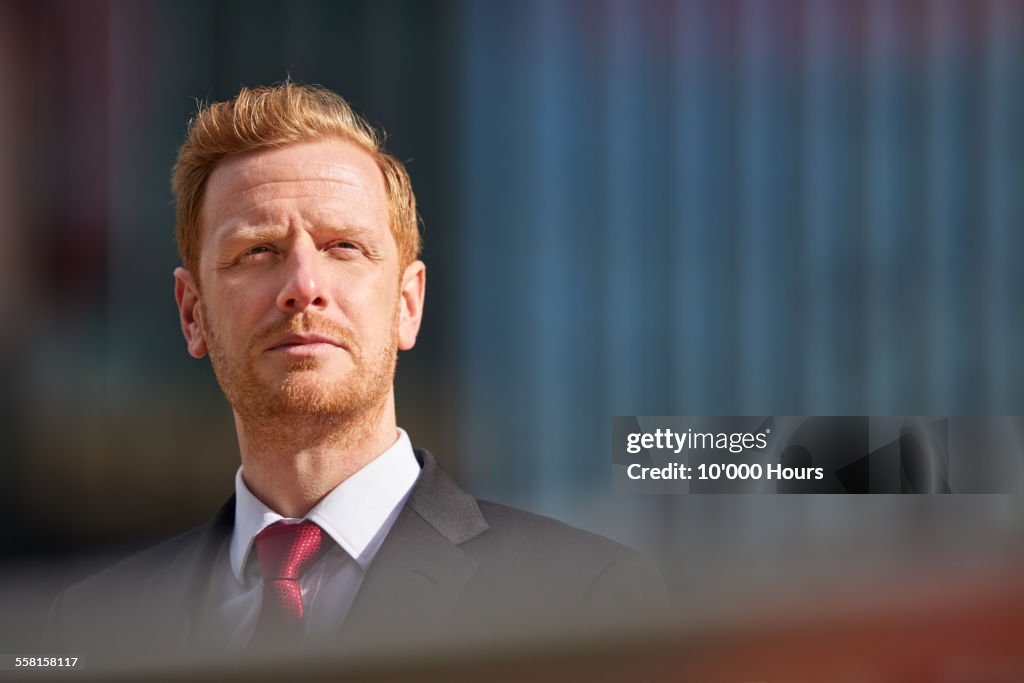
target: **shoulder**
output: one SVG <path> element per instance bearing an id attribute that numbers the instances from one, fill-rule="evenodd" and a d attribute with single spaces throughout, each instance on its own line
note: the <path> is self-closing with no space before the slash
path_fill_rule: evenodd
<path id="1" fill-rule="evenodd" d="M 513 595 L 524 589 L 532 596 L 553 604 L 569 607 L 578 615 L 624 615 L 628 613 L 656 618 L 666 603 L 667 592 L 659 570 L 649 558 L 633 549 L 603 536 L 574 527 L 554 519 L 509 506 L 480 500 L 477 504 L 488 525 L 487 530 L 461 547 L 480 561 L 484 573 L 499 577 L 491 588 Z"/>
<path id="2" fill-rule="evenodd" d="M 70 604 L 97 594 L 106 594 L 115 586 L 119 595 L 132 595 L 132 589 L 142 589 L 155 580 L 158 576 L 174 569 L 195 550 L 204 529 L 200 527 L 184 533 L 126 557 L 97 573 L 66 588 L 61 595 L 64 602 Z"/>
<path id="3" fill-rule="evenodd" d="M 582 563 L 604 563 L 635 554 L 633 550 L 606 537 L 571 526 L 555 519 L 506 505 L 478 499 L 478 506 L 488 526 L 488 532 L 482 535 L 489 543 L 497 543 L 519 551 L 526 549 L 539 553 L 553 552 L 573 557 Z"/>
<path id="4" fill-rule="evenodd" d="M 78 602 L 116 593 L 119 600 L 138 602 L 140 598 L 149 597 L 157 598 L 182 597 L 177 593 L 184 591 L 194 572 L 211 561 L 213 555 L 230 535 L 234 520 L 235 499 L 232 495 L 219 509 L 210 523 L 197 527 L 131 555 L 106 569 L 68 588 L 59 596 L 57 602 L 71 607 Z"/>
<path id="5" fill-rule="evenodd" d="M 204 559 L 203 548 L 211 527 L 207 526 L 187 532 L 132 555 L 91 576 L 68 587 L 55 597 L 52 603 L 43 636 L 44 645 L 70 643 L 88 650 L 104 648 L 110 643 L 149 645 L 158 642 L 180 624 L 187 610 L 193 575 Z"/>
<path id="6" fill-rule="evenodd" d="M 522 597 L 529 595 L 561 605 L 599 603 L 610 596 L 628 602 L 664 602 L 665 588 L 657 568 L 647 558 L 628 547 L 600 535 L 579 529 L 554 519 L 505 505 L 474 498 L 462 490 L 442 471 L 430 452 L 419 450 L 415 452 L 423 470 L 408 503 L 426 522 L 477 563 L 477 584 L 498 595 Z"/>

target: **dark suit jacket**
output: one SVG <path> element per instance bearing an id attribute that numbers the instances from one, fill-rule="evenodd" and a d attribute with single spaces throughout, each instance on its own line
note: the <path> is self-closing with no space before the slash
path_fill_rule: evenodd
<path id="1" fill-rule="evenodd" d="M 607 539 L 531 513 L 478 500 L 465 493 L 440 469 L 430 452 L 416 450 L 423 471 L 369 569 L 336 643 L 342 648 L 371 650 L 419 641 L 429 644 L 435 641 L 461 642 L 466 638 L 494 638 L 614 624 L 665 608 L 665 587 L 656 569 L 636 552 Z M 219 510 L 213 522 L 134 556 L 64 591 L 53 603 L 44 646 L 56 652 L 93 652 L 95 661 L 118 662 L 126 657 L 149 661 L 153 654 L 219 646 L 198 636 L 214 560 L 229 539 L 233 530 L 234 497 Z"/>

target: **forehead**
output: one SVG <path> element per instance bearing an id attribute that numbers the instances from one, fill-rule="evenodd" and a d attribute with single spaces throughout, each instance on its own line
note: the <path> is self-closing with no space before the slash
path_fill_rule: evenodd
<path id="1" fill-rule="evenodd" d="M 383 175 L 375 160 L 368 152 L 349 142 L 336 140 L 294 143 L 232 156 L 219 162 L 209 177 L 201 208 L 201 224 L 206 235 L 228 226 L 238 219 L 258 220 L 289 212 L 339 214 L 341 219 L 360 223 L 369 228 L 388 227 L 387 201 Z"/>

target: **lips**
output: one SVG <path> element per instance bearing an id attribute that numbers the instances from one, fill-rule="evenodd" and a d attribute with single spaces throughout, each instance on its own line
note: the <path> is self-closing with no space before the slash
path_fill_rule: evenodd
<path id="1" fill-rule="evenodd" d="M 318 344 L 327 344 L 344 349 L 343 345 L 333 338 L 321 334 L 301 333 L 286 336 L 276 340 L 267 348 L 268 351 L 277 349 L 295 347 Z"/>

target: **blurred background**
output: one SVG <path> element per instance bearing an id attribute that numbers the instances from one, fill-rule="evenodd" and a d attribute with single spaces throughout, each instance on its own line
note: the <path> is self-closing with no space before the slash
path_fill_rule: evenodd
<path id="1" fill-rule="evenodd" d="M 409 166 L 423 219 L 428 280 L 427 316 L 417 348 L 400 357 L 397 385 L 399 423 L 476 495 L 545 513 L 643 549 L 659 562 L 684 618 L 697 627 L 760 608 L 768 616 L 842 596 L 871 596 L 929 580 L 951 590 L 1024 568 L 1024 502 L 1016 496 L 627 496 L 610 491 L 611 415 L 915 415 L 1024 413 L 1024 268 L 1024 4 L 1015 1 L 619 0 L 282 2 L 98 0 L 0 2 L 0 556 L 5 577 L 30 570 L 49 588 L 53 571 L 82 575 L 111 557 L 205 522 L 230 493 L 238 456 L 230 414 L 207 365 L 188 357 L 178 326 L 170 273 L 177 262 L 169 172 L 197 100 L 229 99 L 241 87 L 293 79 L 332 88 L 389 135 L 389 149 Z M 0 591 L 8 601 L 35 601 L 9 581 Z"/>

